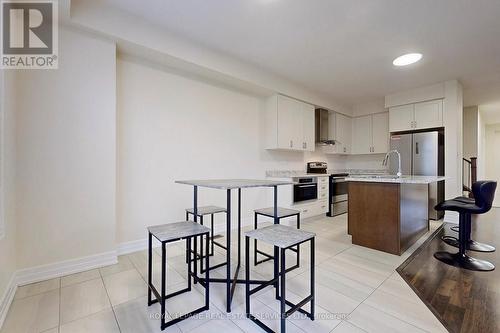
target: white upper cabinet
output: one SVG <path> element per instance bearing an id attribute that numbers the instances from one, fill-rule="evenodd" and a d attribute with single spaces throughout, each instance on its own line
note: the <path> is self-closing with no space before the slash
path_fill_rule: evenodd
<path id="1" fill-rule="evenodd" d="M 335 141 L 335 145 L 326 147 L 323 147 L 323 152 L 330 154 L 351 154 L 351 143 L 352 139 L 351 135 L 352 129 L 352 119 L 342 114 L 331 111 L 329 115 L 329 139 Z"/>
<path id="2" fill-rule="evenodd" d="M 353 118 L 352 149 L 352 154 L 366 154 L 385 153 L 388 151 L 389 143 L 389 116 L 387 112 Z"/>
<path id="3" fill-rule="evenodd" d="M 266 149 L 306 151 L 313 151 L 315 146 L 314 143 L 315 137 L 314 133 L 315 129 L 315 119 L 314 106 L 282 95 L 274 95 L 267 100 L 264 119 L 265 123 L 265 131 Z"/>
<path id="4" fill-rule="evenodd" d="M 411 105 L 406 105 L 394 107 L 389 108 L 389 126 L 390 132 L 405 131 L 413 128 L 414 116 L 414 104 L 409 104 Z"/>
<path id="5" fill-rule="evenodd" d="M 353 118 L 352 145 L 352 154 L 367 154 L 371 153 L 373 140 L 372 135 L 372 115 L 357 117 Z"/>
<path id="6" fill-rule="evenodd" d="M 312 105 L 306 103 L 302 103 L 302 114 L 303 134 L 303 138 L 304 144 L 303 149 L 307 151 L 315 151 L 315 107 Z"/>
<path id="7" fill-rule="evenodd" d="M 351 154 L 352 128 L 352 119 L 340 113 L 336 113 L 335 117 L 336 117 L 335 125 L 336 135 L 336 139 L 339 143 L 338 152 L 345 154 Z"/>
<path id="8" fill-rule="evenodd" d="M 417 103 L 414 105 L 415 123 L 415 129 L 420 129 L 440 127 L 443 126 L 443 103 L 441 99 L 432 101 Z"/>
<path id="9" fill-rule="evenodd" d="M 441 127 L 443 126 L 443 100 L 432 100 L 434 101 L 429 101 L 394 107 L 389 108 L 389 126 L 390 132 L 406 131 L 411 130 L 432 128 Z"/>
<path id="10" fill-rule="evenodd" d="M 373 140 L 372 145 L 372 153 L 386 153 L 389 149 L 389 113 L 387 112 L 372 115 L 372 136 Z"/>

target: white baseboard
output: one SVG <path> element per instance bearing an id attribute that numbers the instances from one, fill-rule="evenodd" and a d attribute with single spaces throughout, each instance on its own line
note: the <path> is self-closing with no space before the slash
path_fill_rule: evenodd
<path id="1" fill-rule="evenodd" d="M 445 215 L 443 221 L 444 222 L 458 224 L 459 222 L 459 216 L 458 212 L 449 211 L 445 211 Z"/>
<path id="2" fill-rule="evenodd" d="M 18 286 L 50 279 L 76 273 L 117 263 L 117 251 L 110 251 L 104 253 L 60 262 L 24 269 L 17 271 L 16 276 L 16 282 Z"/>
<path id="3" fill-rule="evenodd" d="M 133 241 L 125 242 L 118 244 L 117 249 L 117 254 L 119 255 L 123 255 L 144 250 L 147 249 L 148 243 L 147 237 L 146 239 L 142 239 Z"/>
<path id="4" fill-rule="evenodd" d="M 12 275 L 11 279 L 8 284 L 4 293 L 0 299 L 0 330 L 2 327 L 4 322 L 15 295 L 17 288 L 16 278 L 16 274 L 15 271 Z"/>

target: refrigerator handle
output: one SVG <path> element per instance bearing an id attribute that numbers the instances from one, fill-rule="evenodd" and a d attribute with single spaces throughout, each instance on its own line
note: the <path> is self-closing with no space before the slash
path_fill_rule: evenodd
<path id="1" fill-rule="evenodd" d="M 418 143 L 417 141 L 415 144 L 415 152 L 418 156 L 419 153 L 419 150 Z"/>

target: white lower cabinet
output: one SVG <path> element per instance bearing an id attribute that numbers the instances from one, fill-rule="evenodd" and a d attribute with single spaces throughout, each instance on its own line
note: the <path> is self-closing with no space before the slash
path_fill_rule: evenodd
<path id="1" fill-rule="evenodd" d="M 328 199 L 324 199 L 326 200 L 317 200 L 313 202 L 305 204 L 295 205 L 292 208 L 300 211 L 300 216 L 301 220 L 311 217 L 322 215 L 325 215 L 328 211 Z"/>

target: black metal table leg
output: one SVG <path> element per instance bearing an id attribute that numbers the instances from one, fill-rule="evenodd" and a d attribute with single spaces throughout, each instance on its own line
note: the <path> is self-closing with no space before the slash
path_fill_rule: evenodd
<path id="1" fill-rule="evenodd" d="M 228 313 L 231 312 L 231 294 L 230 296 L 231 290 L 231 253 L 231 190 L 227 188 L 227 204 L 226 211 L 227 209 L 226 220 L 226 244 L 227 248 L 226 255 L 227 262 L 226 269 L 226 309 Z"/>
<path id="2" fill-rule="evenodd" d="M 286 254 L 285 253 L 285 249 L 281 249 L 281 254 L 280 258 L 281 262 L 280 283 L 281 294 L 280 305 L 280 319 L 281 333 L 285 333 L 286 329 L 286 292 L 285 287 L 286 289 L 285 280 L 286 271 L 285 258 Z"/>
<path id="3" fill-rule="evenodd" d="M 192 275 L 191 264 L 192 262 L 191 257 L 192 253 L 189 249 L 188 256 L 188 289 L 190 292 L 191 288 L 191 283 Z M 187 248 L 191 249 L 191 238 L 189 238 L 186 240 Z"/>
<path id="4" fill-rule="evenodd" d="M 148 232 L 148 306 L 152 305 L 152 293 L 150 287 L 152 283 L 152 234 Z"/>
<path id="5" fill-rule="evenodd" d="M 204 270 L 203 260 L 204 256 L 204 253 L 203 238 L 201 235 L 200 240 L 200 274 L 203 274 Z M 204 225 L 203 216 L 200 216 L 200 224 L 203 225 Z M 196 254 L 197 256 L 197 253 Z M 208 256 L 208 253 L 207 254 Z"/>
<path id="6" fill-rule="evenodd" d="M 166 245 L 163 241 L 162 244 L 162 248 L 161 269 L 161 298 L 160 302 L 161 306 L 161 327 L 162 331 L 165 327 L 166 323 L 166 310 L 165 306 L 166 298 Z"/>
<path id="7" fill-rule="evenodd" d="M 257 239 L 254 239 L 254 266 L 256 266 L 258 265 L 257 258 Z M 258 215 L 255 211 L 254 216 L 254 230 L 256 230 L 258 225 L 258 223 L 257 225 Z"/>
<path id="8" fill-rule="evenodd" d="M 313 321 L 315 318 L 315 238 L 313 237 L 310 242 L 311 242 L 311 256 L 310 261 L 311 266 L 310 267 L 311 271 L 310 288 L 311 292 L 310 311 L 311 317 L 310 317 Z"/>
<path id="9" fill-rule="evenodd" d="M 208 253 L 209 249 L 209 243 L 210 235 L 208 232 L 206 235 L 206 252 L 205 263 L 207 268 L 205 271 L 205 306 L 208 310 L 209 306 L 209 273 L 210 269 L 208 269 L 209 267 L 209 257 Z M 204 235 L 200 236 L 203 237 L 203 236 Z"/>
<path id="10" fill-rule="evenodd" d="M 279 273 L 279 248 L 276 246 L 274 246 L 274 272 L 273 276 L 275 280 L 274 286 L 276 290 L 276 299 L 279 299 L 280 295 L 279 290 L 279 285 L 278 281 Z"/>
<path id="11" fill-rule="evenodd" d="M 241 188 L 238 188 L 238 267 L 240 266 L 241 260 Z"/>
<path id="12" fill-rule="evenodd" d="M 250 281 L 249 252 L 250 248 L 249 241 L 249 237 L 245 235 L 245 309 L 246 317 L 249 318 L 250 314 L 250 286 L 249 279 Z"/>
<path id="13" fill-rule="evenodd" d="M 278 279 L 278 275 L 279 265 L 278 261 L 279 256 L 279 252 L 278 247 L 274 246 L 274 279 Z M 274 186 L 274 224 L 279 224 L 278 212 L 277 193 L 277 186 Z M 279 294 L 278 281 L 276 280 L 275 286 L 276 292 L 276 299 L 279 299 Z"/>
<path id="14" fill-rule="evenodd" d="M 211 248 L 211 252 L 210 256 L 213 256 L 214 254 L 214 215 L 212 212 L 211 217 Z"/>

